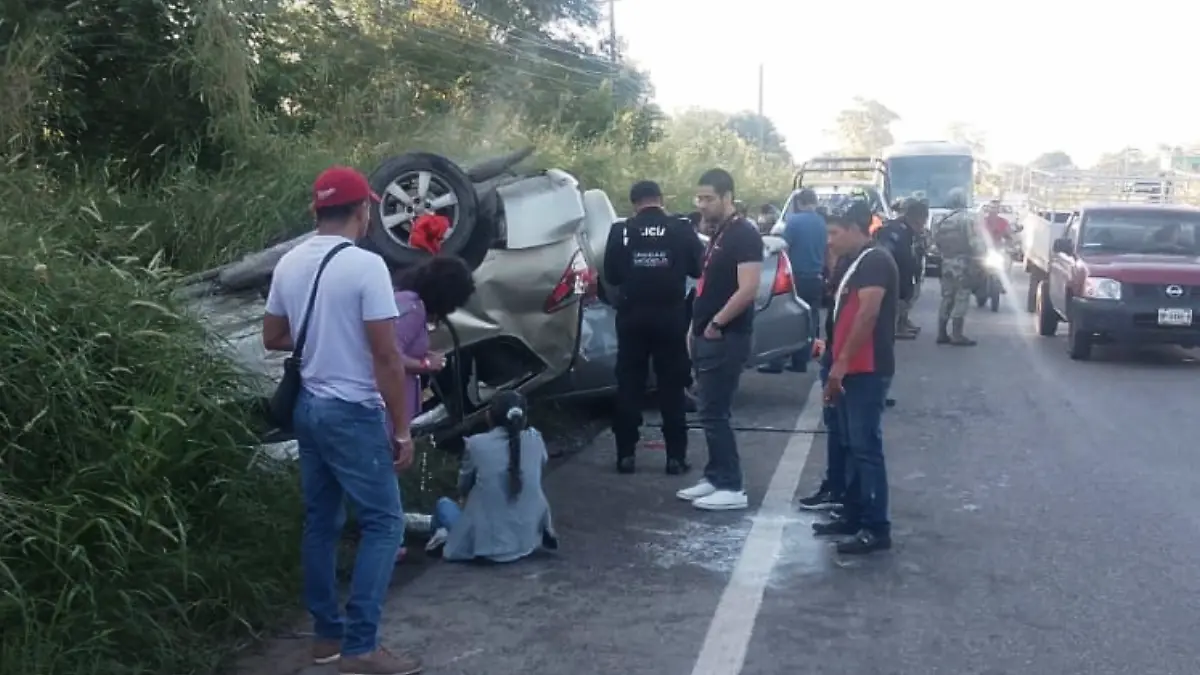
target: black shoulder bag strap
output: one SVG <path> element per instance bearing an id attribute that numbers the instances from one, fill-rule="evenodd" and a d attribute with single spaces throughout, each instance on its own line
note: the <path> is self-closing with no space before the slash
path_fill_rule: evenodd
<path id="1" fill-rule="evenodd" d="M 322 260 L 316 272 L 307 302 L 305 313 L 295 341 L 291 359 L 299 363 L 307 339 L 309 323 L 317 295 L 320 280 L 326 267 L 339 252 L 353 245 L 348 242 L 343 242 L 331 249 Z"/>
<path id="2" fill-rule="evenodd" d="M 309 321 L 314 307 L 320 280 L 327 265 L 336 254 L 353 245 L 348 242 L 342 242 L 328 252 L 321 262 L 314 277 L 306 308 L 291 355 L 285 359 L 283 375 L 273 395 L 268 403 L 268 414 L 277 427 L 284 431 L 291 431 L 293 426 L 294 409 L 302 387 L 301 374 L 301 360 L 308 333 Z"/>

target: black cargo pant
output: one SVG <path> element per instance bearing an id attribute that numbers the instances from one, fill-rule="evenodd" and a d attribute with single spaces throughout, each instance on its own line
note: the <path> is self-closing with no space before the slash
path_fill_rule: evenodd
<path id="1" fill-rule="evenodd" d="M 655 381 L 663 423 L 662 430 L 668 459 L 685 459 L 687 447 L 685 388 L 690 376 L 686 340 L 687 325 L 685 308 L 682 303 L 677 305 L 630 307 L 619 309 L 616 320 L 618 347 L 616 370 L 617 398 L 613 429 L 619 459 L 633 456 L 639 437 L 641 415 L 651 363 L 654 369 Z"/>

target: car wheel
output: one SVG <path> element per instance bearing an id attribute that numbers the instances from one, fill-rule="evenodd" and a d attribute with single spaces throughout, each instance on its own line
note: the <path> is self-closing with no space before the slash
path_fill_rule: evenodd
<path id="1" fill-rule="evenodd" d="M 1074 360 L 1087 360 L 1091 358 L 1092 344 L 1090 335 L 1082 331 L 1077 330 L 1077 321 L 1068 321 L 1068 353 L 1070 358 Z"/>
<path id="2" fill-rule="evenodd" d="M 976 300 L 977 308 L 982 308 L 986 305 L 988 298 L 984 293 L 981 292 L 976 294 Z"/>
<path id="3" fill-rule="evenodd" d="M 465 172 L 453 162 L 439 155 L 417 152 L 389 158 L 370 175 L 369 183 L 382 201 L 372 209 L 367 238 L 368 248 L 380 254 L 394 267 L 405 267 L 417 264 L 430 256 L 428 252 L 410 245 L 411 227 L 418 216 L 432 212 L 446 217 L 451 224 L 443 239 L 441 253 L 460 256 L 473 270 L 481 264 L 495 235 L 496 227 L 494 219 L 479 218 L 479 199 L 473 184 Z"/>
<path id="4" fill-rule="evenodd" d="M 1000 294 L 995 292 L 991 294 L 989 300 L 990 308 L 992 312 L 998 312 L 1000 305 Z"/>
<path id="5" fill-rule="evenodd" d="M 1052 337 L 1056 334 L 1059 318 L 1049 299 L 1049 286 L 1047 281 L 1043 281 L 1038 284 L 1037 307 L 1037 324 L 1039 336 Z"/>

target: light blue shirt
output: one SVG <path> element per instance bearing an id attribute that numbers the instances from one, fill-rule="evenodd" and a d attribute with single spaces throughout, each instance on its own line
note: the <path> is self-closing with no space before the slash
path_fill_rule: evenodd
<path id="1" fill-rule="evenodd" d="M 825 257 L 828 245 L 828 236 L 824 218 L 813 209 L 788 214 L 785 219 L 785 225 L 782 237 L 788 245 L 788 256 L 791 262 L 793 275 L 797 277 L 816 277 L 822 275 L 825 265 Z"/>
<path id="2" fill-rule="evenodd" d="M 469 491 L 461 517 L 450 529 L 443 555 L 444 559 L 460 561 L 483 557 L 498 562 L 507 562 L 526 556 L 543 544 L 543 533 L 553 532 L 549 505 L 542 487 L 543 470 L 548 458 L 543 438 L 537 430 L 529 428 L 522 431 L 520 466 L 522 489 L 516 499 L 510 499 L 508 493 L 508 468 L 509 454 L 507 432 L 501 427 L 466 438 L 465 456 L 460 473 L 460 491 Z"/>

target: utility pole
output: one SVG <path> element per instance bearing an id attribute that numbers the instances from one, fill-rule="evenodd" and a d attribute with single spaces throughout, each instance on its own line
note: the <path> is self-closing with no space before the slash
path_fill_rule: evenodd
<path id="1" fill-rule="evenodd" d="M 759 143 L 760 149 L 765 149 L 765 133 L 766 129 L 765 125 L 764 106 L 764 65 L 760 63 L 758 69 L 758 106 L 757 113 L 759 118 L 758 122 L 759 130 Z"/>
<path id="2" fill-rule="evenodd" d="M 608 0 L 608 5 L 610 40 L 610 58 L 614 66 L 618 61 L 617 34 L 615 16 L 615 4 L 616 0 Z"/>

